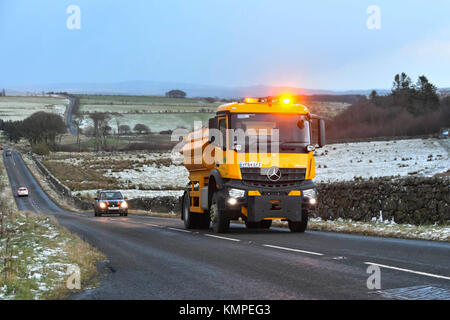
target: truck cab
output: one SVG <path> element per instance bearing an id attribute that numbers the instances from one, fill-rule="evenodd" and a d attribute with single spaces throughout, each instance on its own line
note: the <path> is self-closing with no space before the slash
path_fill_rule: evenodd
<path id="1" fill-rule="evenodd" d="M 184 163 L 189 172 L 190 183 L 182 198 L 182 217 L 186 228 L 208 228 L 211 222 L 214 232 L 227 232 L 231 220 L 242 219 L 248 228 L 270 228 L 272 220 L 280 219 L 288 222 L 291 232 L 302 232 L 306 230 L 309 209 L 317 203 L 317 194 L 313 180 L 315 176 L 314 149 L 325 145 L 325 128 L 324 121 L 311 115 L 307 107 L 296 102 L 294 97 L 287 96 L 260 98 L 246 98 L 242 102 L 223 105 L 219 107 L 215 116 L 209 120 L 208 126 L 190 133 L 186 138 L 186 143 L 181 151 L 184 155 Z M 312 141 L 317 136 L 317 147 Z"/>

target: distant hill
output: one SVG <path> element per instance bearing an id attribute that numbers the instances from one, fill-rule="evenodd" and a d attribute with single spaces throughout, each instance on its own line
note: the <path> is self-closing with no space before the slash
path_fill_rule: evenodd
<path id="1" fill-rule="evenodd" d="M 153 95 L 162 96 L 168 91 L 174 89 L 179 89 L 185 91 L 189 97 L 207 97 L 232 98 L 241 98 L 247 96 L 255 96 L 259 97 L 273 95 L 282 92 L 290 93 L 298 95 L 325 95 L 329 94 L 334 95 L 369 95 L 372 90 L 359 90 L 337 91 L 288 87 L 278 87 L 261 85 L 251 86 L 233 87 L 195 84 L 171 82 L 143 81 L 129 81 L 127 82 L 105 83 L 90 83 L 86 82 L 74 83 L 45 84 L 11 87 L 6 89 L 6 94 L 33 93 L 38 93 L 50 91 L 91 94 L 111 94 L 134 95 Z M 390 93 L 390 90 L 384 89 L 376 89 L 379 95 Z"/>

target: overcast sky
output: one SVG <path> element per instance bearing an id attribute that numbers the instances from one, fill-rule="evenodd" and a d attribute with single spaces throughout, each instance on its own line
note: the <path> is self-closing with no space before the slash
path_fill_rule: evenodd
<path id="1" fill-rule="evenodd" d="M 268 85 L 286 85 L 306 88 L 340 90 L 351 89 L 390 88 L 394 74 L 403 71 L 415 78 L 423 73 L 438 87 L 450 87 L 450 0 L 421 1 L 407 0 L 302 1 L 298 0 L 163 0 L 122 1 L 102 0 L 0 0 L 0 87 L 67 82 L 115 82 L 137 80 L 147 80 L 235 86 L 263 84 Z M 80 7 L 80 29 L 69 29 L 66 22 L 71 15 L 65 12 L 71 4 Z M 366 12 L 369 5 L 377 5 L 381 11 L 380 29 L 368 29 L 367 19 L 376 17 Z M 76 20 L 70 19 L 71 25 L 76 27 Z"/>

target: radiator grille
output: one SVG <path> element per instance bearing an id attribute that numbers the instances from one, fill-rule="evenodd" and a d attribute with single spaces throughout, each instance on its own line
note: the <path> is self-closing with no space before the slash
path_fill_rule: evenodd
<path id="1" fill-rule="evenodd" d="M 269 179 L 265 173 L 261 171 L 261 168 L 241 168 L 242 181 L 245 185 L 257 187 L 278 188 L 293 186 L 300 182 L 305 180 L 306 172 L 306 168 L 280 168 L 281 173 L 281 177 L 279 181 L 274 182 Z"/>

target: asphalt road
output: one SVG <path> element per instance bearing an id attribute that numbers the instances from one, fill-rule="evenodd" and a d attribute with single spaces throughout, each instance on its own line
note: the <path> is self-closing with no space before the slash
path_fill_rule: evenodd
<path id="1" fill-rule="evenodd" d="M 450 299 L 450 245 L 446 243 L 392 239 L 309 231 L 303 234 L 294 234 L 283 228 L 272 228 L 268 230 L 246 230 L 241 224 L 233 224 L 228 234 L 217 235 L 207 230 L 184 231 L 181 221 L 176 219 L 136 216 L 121 217 L 115 216 L 94 217 L 92 212 L 76 213 L 63 210 L 54 204 L 41 189 L 30 173 L 17 153 L 4 159 L 13 189 L 19 186 L 27 186 L 31 192 L 28 198 L 16 198 L 19 209 L 33 211 L 54 216 L 63 225 L 96 247 L 108 257 L 109 263 L 100 267 L 104 274 L 99 287 L 72 296 L 73 299 L 308 299 L 344 299 L 425 298 Z M 369 264 L 378 264 L 380 269 L 381 290 L 367 288 L 368 270 Z"/>
<path id="2" fill-rule="evenodd" d="M 66 115 L 66 123 L 69 129 L 69 131 L 72 136 L 76 136 L 77 134 L 77 130 L 73 123 L 72 118 L 74 105 L 75 103 L 75 98 L 73 98 L 69 96 L 64 96 L 70 101 Z"/>

